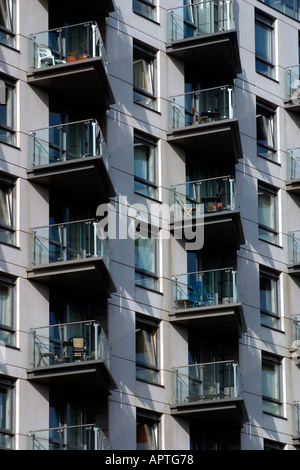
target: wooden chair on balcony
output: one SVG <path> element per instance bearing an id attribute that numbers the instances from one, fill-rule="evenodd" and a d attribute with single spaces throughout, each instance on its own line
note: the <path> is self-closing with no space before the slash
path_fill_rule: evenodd
<path id="1" fill-rule="evenodd" d="M 88 353 L 87 346 L 87 339 L 84 337 L 73 337 L 69 339 L 69 342 L 71 346 L 71 360 L 74 361 L 83 361 L 87 359 L 87 351 Z"/>
<path id="2" fill-rule="evenodd" d="M 52 357 L 56 363 L 58 361 L 58 357 L 56 352 L 55 351 L 51 351 L 48 349 L 44 350 L 46 346 L 44 344 L 42 348 L 41 345 L 41 343 L 37 342 L 36 344 L 36 348 L 39 355 L 39 359 L 37 365 L 37 367 L 39 367 L 42 360 L 42 359 L 46 358 L 50 358 Z"/>

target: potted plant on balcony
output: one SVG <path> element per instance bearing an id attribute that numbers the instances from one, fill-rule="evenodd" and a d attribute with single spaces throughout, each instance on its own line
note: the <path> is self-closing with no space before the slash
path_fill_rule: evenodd
<path id="1" fill-rule="evenodd" d="M 67 56 L 66 61 L 69 62 L 77 61 L 78 59 L 78 51 L 76 50 L 74 51 L 69 51 L 67 54 Z"/>

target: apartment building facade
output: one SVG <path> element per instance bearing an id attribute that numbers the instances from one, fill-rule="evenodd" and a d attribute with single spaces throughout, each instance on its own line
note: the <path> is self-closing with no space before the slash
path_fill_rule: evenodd
<path id="1" fill-rule="evenodd" d="M 298 1 L 222 0 L 86 0 L 83 6 L 78 0 L 0 0 L 0 193 L 1 197 L 0 238 L 0 449 L 43 450 L 75 449 L 92 450 L 232 450 L 297 449 L 299 444 L 299 360 L 298 356 L 299 316 L 299 160 L 300 6 Z"/>

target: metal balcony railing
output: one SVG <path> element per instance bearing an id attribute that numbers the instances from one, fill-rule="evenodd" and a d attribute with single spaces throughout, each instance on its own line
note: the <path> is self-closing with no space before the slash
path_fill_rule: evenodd
<path id="1" fill-rule="evenodd" d="M 203 401 L 215 399 L 223 399 L 238 398 L 241 394 L 239 375 L 239 366 L 233 361 L 224 361 L 220 362 L 215 362 L 189 365 L 172 369 L 172 404 L 181 404 L 192 403 L 196 401 Z"/>
<path id="2" fill-rule="evenodd" d="M 212 34 L 222 31 L 228 31 L 234 29 L 235 25 L 233 17 L 233 4 L 232 0 L 221 0 L 217 1 L 209 0 L 168 10 L 167 42 L 170 42 L 178 40 Z"/>
<path id="3" fill-rule="evenodd" d="M 96 22 L 92 21 L 90 22 L 63 27 L 36 33 L 31 35 L 32 45 L 30 48 L 30 69 L 39 69 L 43 67 L 59 65 L 88 58 L 101 57 L 107 73 L 108 73 L 108 64 L 106 52 L 99 28 Z"/>
<path id="4" fill-rule="evenodd" d="M 172 97 L 169 100 L 169 126 L 171 130 L 193 125 L 201 125 L 210 122 L 233 118 L 233 89 L 229 86 L 223 86 L 214 88 L 196 91 Z"/>
<path id="5" fill-rule="evenodd" d="M 102 231 L 97 220 L 92 219 L 56 224 L 42 227 L 32 228 L 29 237 L 29 264 L 36 266 L 51 263 L 68 261 L 94 257 L 103 257 L 105 263 L 108 269 L 110 261 L 110 252 L 108 248 L 108 240 L 102 235 Z"/>
<path id="6" fill-rule="evenodd" d="M 41 430 L 33 431 L 30 432 L 28 438 L 28 450 L 109 450 L 110 446 L 109 442 L 103 431 L 99 427 L 94 424 L 85 424 L 87 425 L 70 426 L 66 426 Z"/>
<path id="7" fill-rule="evenodd" d="M 174 209 L 172 216 L 174 220 L 183 218 L 199 214 L 219 213 L 225 211 L 234 211 L 236 207 L 235 180 L 228 176 L 213 178 L 200 180 L 172 186 L 170 194 L 170 204 Z M 204 205 L 201 211 L 200 205 Z"/>
<path id="8" fill-rule="evenodd" d="M 62 124 L 32 131 L 30 132 L 29 145 L 29 168 L 77 159 L 92 156 L 102 156 L 107 169 L 109 171 L 109 156 L 107 147 L 100 127 L 97 120 L 92 119 L 90 120 L 80 121 L 66 124 Z"/>
<path id="9" fill-rule="evenodd" d="M 296 264 L 300 262 L 300 231 L 295 231 L 297 232 L 290 232 L 288 238 L 288 246 L 289 260 L 289 264 Z"/>
<path id="10" fill-rule="evenodd" d="M 193 308 L 236 303 L 238 295 L 237 292 L 236 271 L 231 268 L 221 269 L 189 273 L 173 276 L 172 281 L 172 290 L 173 304 L 175 309 Z"/>
<path id="11" fill-rule="evenodd" d="M 100 324 L 95 321 L 85 321 L 83 322 L 76 322 L 52 325 L 31 329 L 30 344 L 30 367 L 35 368 L 39 367 L 41 368 L 55 365 L 78 362 L 82 363 L 92 360 L 101 360 L 105 362 L 108 368 L 110 363 L 110 347 L 106 336 Z"/>
<path id="12" fill-rule="evenodd" d="M 300 179 L 300 148 L 295 148 L 297 149 L 292 149 L 288 151 L 287 156 L 287 180 L 295 180 Z"/>

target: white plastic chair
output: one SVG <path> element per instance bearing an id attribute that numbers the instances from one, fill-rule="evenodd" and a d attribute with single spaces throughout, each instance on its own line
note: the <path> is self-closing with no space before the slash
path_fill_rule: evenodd
<path id="1" fill-rule="evenodd" d="M 38 64 L 37 68 L 41 68 L 43 64 L 48 65 L 55 65 L 55 59 L 50 49 L 45 47 L 39 47 L 37 48 L 38 60 Z"/>

